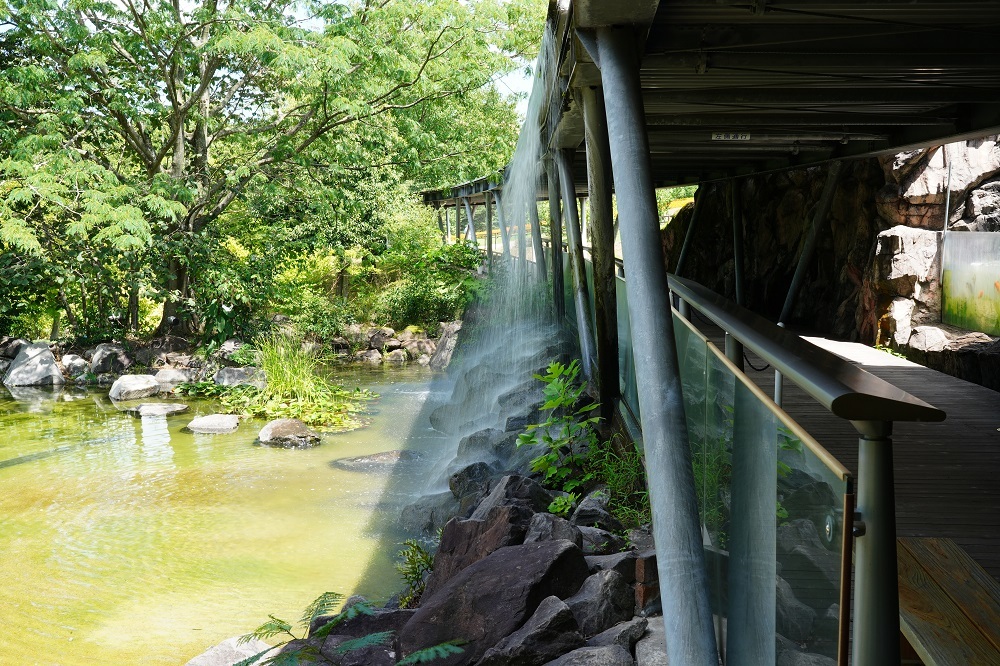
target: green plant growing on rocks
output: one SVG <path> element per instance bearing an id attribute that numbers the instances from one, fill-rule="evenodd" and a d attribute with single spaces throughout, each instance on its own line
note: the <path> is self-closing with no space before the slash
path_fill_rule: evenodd
<path id="1" fill-rule="evenodd" d="M 245 644 L 255 639 L 268 640 L 281 635 L 282 641 L 239 662 L 233 666 L 298 666 L 314 663 L 320 656 L 317 646 L 304 641 L 277 654 L 267 656 L 271 651 L 301 640 L 293 632 L 293 624 L 269 614 L 269 619 L 253 631 L 241 637 L 237 644 Z M 331 617 L 313 630 L 309 630 L 316 620 L 331 613 L 342 604 L 345 596 L 336 592 L 325 592 L 306 607 L 299 621 L 306 640 L 327 638 L 343 622 L 364 615 L 374 615 L 375 611 L 370 605 L 362 601 L 356 602 Z M 429 662 L 463 652 L 463 641 L 459 639 L 432 646 L 412 653 L 402 660 L 397 662 L 396 666 L 407 666 Z M 339 655 L 367 647 L 389 644 L 393 636 L 393 631 L 373 633 L 340 643 L 331 651 Z"/>
<path id="2" fill-rule="evenodd" d="M 595 477 L 606 485 L 609 498 L 608 506 L 613 516 L 626 526 L 636 526 L 651 522 L 651 509 L 646 482 L 645 469 L 642 454 L 631 442 L 622 443 L 613 438 L 594 449 L 588 464 Z"/>
<path id="3" fill-rule="evenodd" d="M 403 548 L 396 554 L 401 560 L 394 565 L 408 587 L 400 599 L 400 607 L 408 608 L 420 599 L 425 587 L 426 575 L 433 569 L 433 555 L 415 539 L 409 539 L 403 542 Z"/>
<path id="4" fill-rule="evenodd" d="M 549 512 L 556 515 L 564 518 L 568 516 L 575 507 L 579 499 L 578 493 L 566 493 L 568 494 L 558 496 L 551 502 L 548 508 Z"/>
<path id="5" fill-rule="evenodd" d="M 599 441 L 595 426 L 601 418 L 589 415 L 599 406 L 595 401 L 581 405 L 585 387 L 578 380 L 580 368 L 578 360 L 574 360 L 567 365 L 557 361 L 550 362 L 544 375 L 535 374 L 534 377 L 545 384 L 543 391 L 545 399 L 541 409 L 549 413 L 545 422 L 529 425 L 526 432 L 519 436 L 518 446 L 543 444 L 545 451 L 531 461 L 531 470 L 543 474 L 543 483 L 558 490 L 570 493 L 593 480 L 593 474 L 588 471 L 586 465 L 589 456 Z M 557 511 L 565 509 L 564 503 L 554 507 Z"/>

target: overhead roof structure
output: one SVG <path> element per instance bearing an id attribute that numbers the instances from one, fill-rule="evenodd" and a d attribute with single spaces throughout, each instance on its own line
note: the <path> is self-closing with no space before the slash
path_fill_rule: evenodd
<path id="1" fill-rule="evenodd" d="M 621 0 L 564 0 L 549 7 L 557 54 L 549 96 L 563 109 L 558 123 L 547 139 L 551 147 L 574 148 L 583 143 L 583 121 L 574 90 L 581 86 L 600 85 L 600 72 L 586 46 L 588 30 L 615 25 L 635 25 L 642 37 L 636 41 L 655 184 L 659 186 L 701 182 L 811 165 L 830 160 L 899 151 L 1000 133 L 1000 3 L 993 0 Z M 495 175 L 449 190 L 427 193 L 427 202 L 478 193 L 501 186 Z M 577 190 L 586 191 L 586 179 L 582 156 L 577 156 Z"/>

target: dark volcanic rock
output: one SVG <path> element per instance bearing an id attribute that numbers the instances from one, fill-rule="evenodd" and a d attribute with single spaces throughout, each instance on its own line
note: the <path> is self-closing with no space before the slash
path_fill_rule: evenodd
<path id="1" fill-rule="evenodd" d="M 434 561 L 434 568 L 427 581 L 424 594 L 427 599 L 447 583 L 454 575 L 502 547 L 522 544 L 532 515 L 531 509 L 515 504 L 494 507 L 484 519 L 451 520 L 445 525 Z"/>
<path id="2" fill-rule="evenodd" d="M 587 647 L 602 647 L 614 645 L 618 645 L 632 653 L 637 642 L 645 634 L 649 621 L 645 618 L 633 618 L 632 620 L 621 622 L 586 641 Z"/>
<path id="3" fill-rule="evenodd" d="M 425 496 L 420 498 L 413 503 L 403 508 L 400 519 L 400 526 L 405 532 L 429 535 L 434 533 L 456 515 L 460 508 L 459 502 L 449 490 L 444 492 Z"/>
<path id="4" fill-rule="evenodd" d="M 486 487 L 493 472 L 493 468 L 485 462 L 478 462 L 466 466 L 452 474 L 449 478 L 449 487 L 456 498 L 460 499 L 468 495 L 482 493 Z"/>
<path id="5" fill-rule="evenodd" d="M 552 500 L 552 495 L 536 482 L 529 478 L 516 475 L 509 475 L 502 478 L 478 507 L 472 515 L 472 519 L 484 519 L 495 506 L 517 503 L 527 507 L 536 512 L 546 511 Z"/>
<path id="6" fill-rule="evenodd" d="M 572 514 L 571 521 L 574 525 L 581 526 L 594 527 L 611 532 L 618 532 L 623 530 L 622 524 L 608 512 L 609 494 L 603 490 L 596 490 L 587 495 L 579 504 Z"/>
<path id="7" fill-rule="evenodd" d="M 612 570 L 606 570 L 588 577 L 579 591 L 572 597 L 566 600 L 576 619 L 584 636 L 589 637 L 597 635 L 619 623 L 632 618 L 635 601 L 633 592 L 621 574 Z"/>
<path id="8" fill-rule="evenodd" d="M 433 596 L 424 599 L 421 607 L 398 635 L 402 657 L 417 650 L 455 639 L 466 640 L 465 652 L 440 661 L 441 666 L 456 666 L 476 663 L 488 649 L 520 627 L 537 609 L 543 600 L 550 596 L 565 598 L 575 593 L 587 576 L 587 565 L 579 548 L 566 540 L 505 547 L 461 571 Z"/>
<path id="9" fill-rule="evenodd" d="M 564 519 L 549 513 L 536 513 L 531 519 L 524 541 L 528 543 L 551 540 L 568 540 L 574 542 L 577 546 L 582 548 L 583 544 L 582 532 L 576 526 Z"/>
<path id="10" fill-rule="evenodd" d="M 341 621 L 331 633 L 341 635 L 359 638 L 374 633 L 389 631 L 399 631 L 412 617 L 416 611 L 412 609 L 374 609 L 374 615 L 360 614 L 352 618 Z M 324 626 L 335 616 L 325 615 L 315 618 L 310 625 L 310 635 Z"/>
<path id="11" fill-rule="evenodd" d="M 583 646 L 584 642 L 573 614 L 567 605 L 556 596 L 552 596 L 543 600 L 536 611 L 522 627 L 496 644 L 493 648 L 489 649 L 477 666 L 539 666 L 566 653 Z"/>
<path id="12" fill-rule="evenodd" d="M 603 647 L 586 647 L 578 649 L 550 662 L 545 666 L 635 666 L 635 661 L 630 653 L 618 645 Z"/>
<path id="13" fill-rule="evenodd" d="M 607 555 L 622 551 L 626 546 L 625 540 L 614 534 L 598 528 L 583 526 L 578 526 L 583 536 L 584 543 L 583 548 L 584 552 L 589 555 Z"/>
<path id="14" fill-rule="evenodd" d="M 585 557 L 591 572 L 594 573 L 605 570 L 615 570 L 623 576 L 626 582 L 630 584 L 635 581 L 636 565 L 636 556 L 634 551 L 622 551 L 624 552 L 615 553 L 608 555 L 590 555 Z"/>

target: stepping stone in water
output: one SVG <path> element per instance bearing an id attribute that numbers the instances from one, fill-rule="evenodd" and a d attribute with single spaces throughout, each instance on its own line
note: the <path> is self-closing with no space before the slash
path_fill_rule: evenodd
<path id="1" fill-rule="evenodd" d="M 143 403 L 137 406 L 130 407 L 124 410 L 125 411 L 139 417 L 156 416 L 167 416 L 187 411 L 189 405 L 177 403 Z"/>
<path id="2" fill-rule="evenodd" d="M 189 431 L 201 434 L 222 434 L 234 432 L 238 428 L 239 422 L 239 418 L 235 415 L 214 414 L 195 418 L 186 427 Z"/>
<path id="3" fill-rule="evenodd" d="M 414 451 L 394 450 L 369 455 L 337 459 L 330 461 L 329 466 L 350 471 L 375 471 L 385 469 L 391 469 L 396 463 L 418 460 L 421 456 Z"/>

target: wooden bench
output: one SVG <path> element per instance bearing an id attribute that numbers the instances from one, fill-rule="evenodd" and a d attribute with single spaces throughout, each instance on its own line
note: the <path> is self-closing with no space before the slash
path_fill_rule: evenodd
<path id="1" fill-rule="evenodd" d="M 925 666 L 1000 666 L 1000 584 L 950 539 L 905 537 L 897 539 L 897 552 L 899 575 L 900 626 L 902 634 Z"/>

